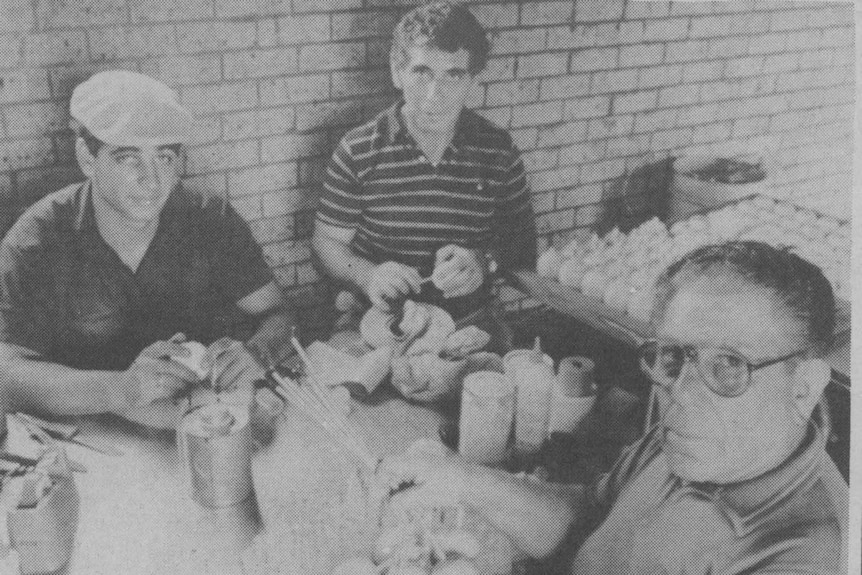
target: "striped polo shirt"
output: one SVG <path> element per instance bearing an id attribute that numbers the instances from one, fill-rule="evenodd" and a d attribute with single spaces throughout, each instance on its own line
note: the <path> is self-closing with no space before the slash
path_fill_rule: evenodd
<path id="1" fill-rule="evenodd" d="M 396 261 L 419 269 L 423 275 L 429 275 L 433 267 L 435 251 L 447 244 L 456 244 L 464 247 L 499 250 L 503 266 L 513 257 L 523 261 L 525 246 L 535 246 L 535 226 L 522 160 L 508 133 L 470 110 L 462 112 L 452 141 L 437 166 L 432 165 L 407 131 L 400 112 L 402 102 L 398 102 L 373 120 L 348 132 L 341 140 L 329 163 L 316 216 L 323 223 L 357 230 L 351 246 L 357 253 L 373 262 Z"/>

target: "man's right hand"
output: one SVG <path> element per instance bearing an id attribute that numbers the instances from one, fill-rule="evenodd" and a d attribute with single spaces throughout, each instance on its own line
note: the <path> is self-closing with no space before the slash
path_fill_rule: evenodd
<path id="1" fill-rule="evenodd" d="M 394 507 L 406 509 L 416 506 L 449 506 L 459 504 L 470 479 L 470 465 L 460 456 L 434 440 L 420 440 L 412 445 L 406 453 L 384 459 L 376 471 L 377 483 L 383 487 L 391 490 L 407 484 L 412 486 L 393 496 L 391 503 Z"/>
<path id="2" fill-rule="evenodd" d="M 188 356 L 190 351 L 173 338 L 169 341 L 158 341 L 143 349 L 130 367 L 122 373 L 120 379 L 129 407 L 139 407 L 149 405 L 158 400 L 173 398 L 180 394 L 190 385 L 197 383 L 199 379 L 193 371 L 168 357 L 172 356 Z"/>
<path id="3" fill-rule="evenodd" d="M 390 311 L 389 301 L 397 300 L 400 296 L 420 292 L 422 279 L 416 269 L 393 261 L 388 261 L 373 267 L 365 291 L 373 306 L 377 307 L 385 311 Z"/>

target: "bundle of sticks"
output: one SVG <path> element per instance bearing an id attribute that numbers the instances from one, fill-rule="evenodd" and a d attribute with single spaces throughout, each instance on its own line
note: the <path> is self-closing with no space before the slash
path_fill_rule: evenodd
<path id="1" fill-rule="evenodd" d="M 274 367 L 270 366 L 266 373 L 268 379 L 284 399 L 306 414 L 316 423 L 338 444 L 346 450 L 371 471 L 377 467 L 379 459 L 368 446 L 361 429 L 349 420 L 346 413 L 335 404 L 329 390 L 324 385 L 308 355 L 293 333 L 290 341 L 304 364 L 306 376 L 302 382 L 300 377 L 293 378 L 281 376 Z"/>

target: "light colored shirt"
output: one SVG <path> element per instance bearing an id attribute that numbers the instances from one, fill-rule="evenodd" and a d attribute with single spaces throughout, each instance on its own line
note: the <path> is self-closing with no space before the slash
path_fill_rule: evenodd
<path id="1" fill-rule="evenodd" d="M 752 574 L 779 573 L 832 574 L 846 572 L 846 514 L 848 502 L 848 486 L 825 451 L 825 435 L 818 423 L 812 420 L 811 429 L 804 444 L 782 465 L 754 479 L 730 485 L 697 484 L 684 481 L 671 473 L 662 446 L 663 431 L 658 428 L 627 449 L 610 472 L 600 477 L 593 489 L 594 503 L 605 512 L 603 521 L 579 549 L 572 566 L 573 574 Z"/>

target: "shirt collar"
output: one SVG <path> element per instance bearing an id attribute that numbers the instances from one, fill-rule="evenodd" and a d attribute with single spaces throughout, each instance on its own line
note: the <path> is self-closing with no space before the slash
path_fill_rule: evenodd
<path id="1" fill-rule="evenodd" d="M 675 477 L 678 486 L 712 501 L 730 522 L 738 536 L 743 536 L 751 532 L 767 518 L 773 510 L 793 494 L 803 490 L 818 479 L 821 462 L 826 455 L 825 449 L 827 433 L 818 406 L 809 422 L 809 429 L 805 440 L 789 459 L 777 467 L 755 478 L 733 484 L 721 485 L 687 482 Z"/>
<path id="2" fill-rule="evenodd" d="M 408 131 L 406 123 L 401 113 L 401 109 L 404 104 L 403 97 L 385 111 L 382 118 L 382 125 L 378 125 L 378 129 L 381 131 L 385 141 L 389 145 L 401 142 L 415 144 L 415 141 Z M 456 125 L 455 132 L 449 146 L 456 154 L 464 144 L 468 128 L 466 124 L 468 123 L 468 110 L 462 110 Z"/>

